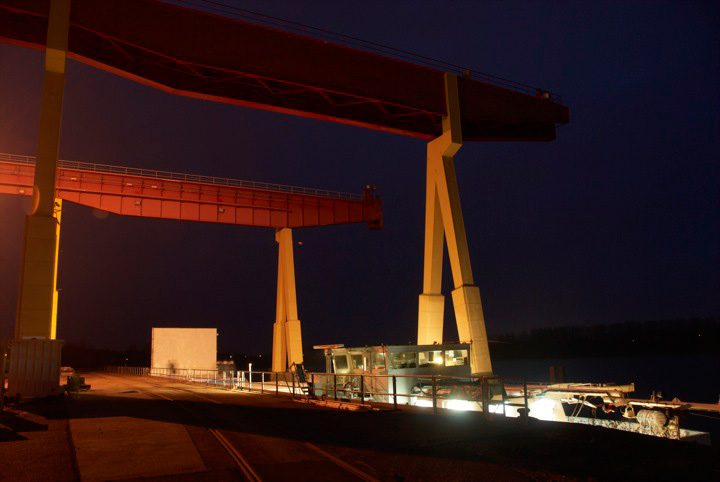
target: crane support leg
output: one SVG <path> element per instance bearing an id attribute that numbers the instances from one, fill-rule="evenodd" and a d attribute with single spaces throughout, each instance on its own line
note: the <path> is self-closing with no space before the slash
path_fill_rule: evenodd
<path id="1" fill-rule="evenodd" d="M 55 201 L 55 180 L 58 157 L 67 54 L 70 11 L 70 0 L 51 0 L 50 5 L 45 62 L 45 69 L 33 194 L 33 213 L 26 217 L 15 328 L 15 338 L 39 338 L 54 339 L 56 335 L 56 319 L 57 297 L 56 284 L 59 231 L 59 207 Z"/>
<path id="2" fill-rule="evenodd" d="M 276 372 L 286 371 L 287 367 L 293 363 L 302 364 L 303 360 L 301 325 L 298 315 L 295 282 L 292 230 L 288 228 L 276 230 L 276 240 L 279 246 L 278 267 L 278 277 L 276 319 L 274 327 L 272 370 Z"/>
<path id="3" fill-rule="evenodd" d="M 444 234 L 444 230 L 439 202 L 436 188 L 434 163 L 428 162 L 426 194 L 426 215 L 423 292 L 420 296 L 419 305 L 418 344 L 425 344 L 442 343 L 443 337 L 444 297 L 441 292 Z M 428 146 L 428 161 L 430 158 L 430 150 Z"/>
<path id="4" fill-rule="evenodd" d="M 285 371 L 287 366 L 287 358 L 286 337 L 285 333 L 286 329 L 286 322 L 282 264 L 282 254 L 280 251 L 278 266 L 277 291 L 276 312 L 276 320 L 274 324 L 273 331 L 272 362 L 272 371 L 275 372 Z"/>
<path id="5" fill-rule="evenodd" d="M 419 299 L 418 344 L 442 343 L 444 298 L 441 293 L 443 236 L 447 242 L 448 251 L 455 287 L 452 297 L 460 341 L 471 343 L 470 361 L 472 373 L 492 373 L 485 325 L 479 289 L 474 283 L 454 164 L 454 156 L 462 145 L 459 100 L 456 75 L 445 73 L 447 115 L 443 120 L 443 135 L 428 143 L 427 154 L 426 218 L 425 237 L 423 291 Z"/>

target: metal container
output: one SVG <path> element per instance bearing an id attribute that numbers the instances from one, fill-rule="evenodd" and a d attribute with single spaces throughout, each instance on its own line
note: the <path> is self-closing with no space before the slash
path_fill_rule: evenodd
<path id="1" fill-rule="evenodd" d="M 61 350 L 64 342 L 60 340 L 30 339 L 11 340 L 8 376 L 8 397 L 33 398 L 40 398 L 60 394 L 63 390 L 60 386 L 60 374 Z"/>

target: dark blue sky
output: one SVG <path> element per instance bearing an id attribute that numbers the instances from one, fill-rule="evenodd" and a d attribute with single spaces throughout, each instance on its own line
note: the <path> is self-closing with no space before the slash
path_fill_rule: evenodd
<path id="1" fill-rule="evenodd" d="M 559 129 L 557 141 L 541 144 L 467 143 L 455 157 L 476 283 L 481 287 L 489 334 L 551 326 L 720 315 L 720 9 L 716 2 L 415 2 L 312 1 L 234 2 L 245 8 L 427 55 L 560 93 L 570 109 L 572 123 Z M 298 299 L 305 343 L 361 344 L 415 341 L 418 295 L 422 288 L 425 142 L 353 127 L 177 97 L 71 62 L 67 76 L 61 158 L 360 192 L 366 183 L 379 185 L 384 202 L 385 229 L 369 232 L 363 224 L 295 230 Z M 65 203 L 61 244 L 59 338 L 115 348 L 148 343 L 152 326 L 218 326 L 221 350 L 270 352 L 275 308 L 276 249 L 272 230 L 110 216 L 102 220 L 89 209 Z M 35 154 L 43 66 L 41 53 L 0 45 L 0 152 Z M 0 195 L 0 339 L 12 336 L 25 200 Z M 456 338 L 450 299 L 451 282 L 446 262 L 446 340 Z"/>

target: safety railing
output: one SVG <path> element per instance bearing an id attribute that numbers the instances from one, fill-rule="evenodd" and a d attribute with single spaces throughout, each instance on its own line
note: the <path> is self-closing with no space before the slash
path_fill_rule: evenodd
<path id="1" fill-rule="evenodd" d="M 181 382 L 199 384 L 221 388 L 252 391 L 263 393 L 290 394 L 294 396 L 307 393 L 307 387 L 303 388 L 290 373 L 279 373 L 247 370 L 243 371 L 191 369 L 147 367 L 106 366 L 105 371 L 109 373 L 152 376 L 172 379 Z"/>
<path id="2" fill-rule="evenodd" d="M 132 367 L 106 367 L 107 372 L 168 378 L 181 382 L 199 384 L 221 388 L 279 395 L 286 395 L 361 404 L 370 404 L 397 409 L 401 406 L 431 407 L 436 414 L 441 409 L 471 411 L 480 411 L 486 414 L 496 414 L 508 417 L 526 416 L 528 412 L 528 385 L 525 379 L 494 376 L 466 377 L 431 375 L 387 375 L 323 373 L 307 372 L 307 383 L 300 383 L 294 374 L 247 370 L 232 371 L 191 369 Z"/>
<path id="3" fill-rule="evenodd" d="M 190 383 L 195 383 L 231 389 L 250 390 L 257 389 L 263 394 L 266 390 L 266 384 L 269 388 L 272 372 L 250 371 L 211 370 L 195 369 L 161 368 L 150 368 L 147 375 L 158 377 L 168 378 Z"/>
<path id="4" fill-rule="evenodd" d="M 110 373 L 124 374 L 139 375 L 148 375 L 150 369 L 147 367 L 120 366 L 119 366 L 106 366 L 103 371 Z"/>
<path id="5" fill-rule="evenodd" d="M 462 377 L 434 375 L 390 375 L 310 373 L 310 392 L 314 397 L 348 401 L 373 402 L 392 405 L 396 410 L 399 405 L 411 405 L 423 407 L 432 407 L 436 414 L 439 408 L 453 410 L 482 411 L 486 413 L 498 413 L 507 416 L 516 416 L 528 413 L 527 384 L 526 379 L 513 379 L 498 376 Z M 509 399 L 505 386 L 510 383 L 521 386 L 522 390 L 515 396 Z"/>
<path id="6" fill-rule="evenodd" d="M 200 183 L 220 186 L 239 187 L 294 194 L 299 194 L 347 200 L 362 200 L 362 194 L 349 193 L 318 189 L 261 182 L 223 178 L 145 169 L 63 160 L 58 161 L 58 168 L 77 170 L 89 172 L 108 173 L 129 176 L 141 177 L 174 181 Z M 36 157 L 28 156 L 0 153 L 0 161 L 11 162 L 20 164 L 35 165 Z"/>

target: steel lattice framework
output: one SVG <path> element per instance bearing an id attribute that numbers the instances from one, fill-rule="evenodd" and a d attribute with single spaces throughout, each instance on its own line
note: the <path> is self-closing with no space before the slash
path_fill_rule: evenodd
<path id="1" fill-rule="evenodd" d="M 73 0 L 69 38 L 69 57 L 98 68 L 171 93 L 353 125 L 425 139 L 435 138 L 442 133 L 441 118 L 446 115 L 443 71 L 277 29 L 150 0 Z M 568 108 L 556 102 L 557 98 L 538 89 L 535 94 L 468 78 L 459 78 L 462 113 L 462 128 L 464 141 L 545 141 L 555 139 L 555 126 L 568 122 Z M 0 42 L 44 50 L 47 34 L 48 0 L 0 0 Z"/>

